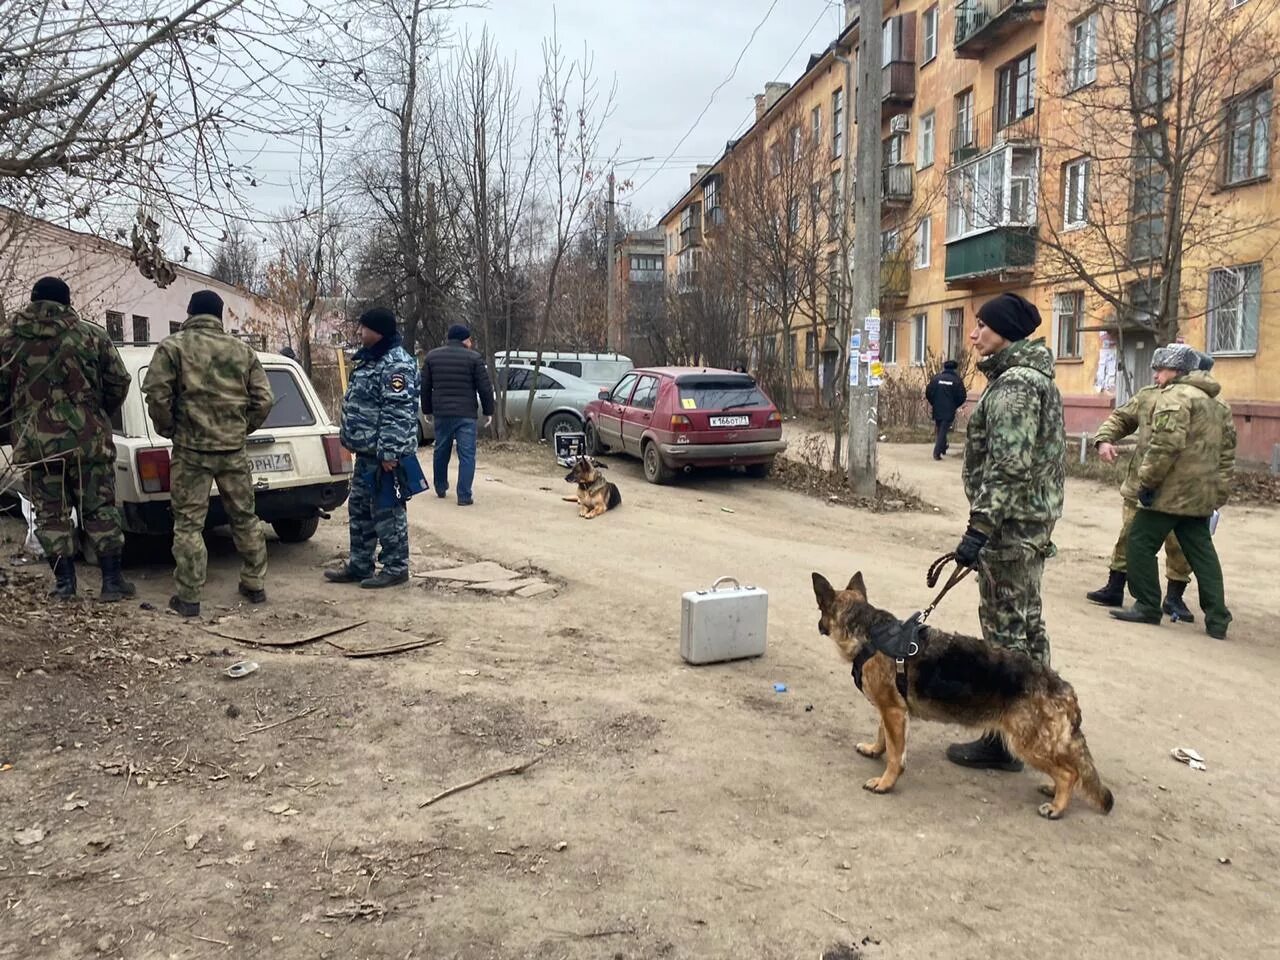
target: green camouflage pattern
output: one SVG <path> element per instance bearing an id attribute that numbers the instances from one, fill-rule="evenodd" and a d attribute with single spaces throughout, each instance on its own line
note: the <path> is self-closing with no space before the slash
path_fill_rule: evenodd
<path id="1" fill-rule="evenodd" d="M 207 552 L 203 535 L 208 512 L 212 481 L 216 481 L 221 502 L 228 516 L 236 548 L 242 560 L 240 580 L 246 587 L 256 590 L 264 589 L 268 558 L 264 532 L 255 513 L 255 496 L 249 459 L 244 449 L 229 453 L 209 453 L 175 447 L 171 467 L 171 501 L 174 520 L 174 578 L 177 595 L 184 601 L 197 604 L 207 576 Z"/>
<path id="2" fill-rule="evenodd" d="M 1045 561 L 1057 553 L 1052 543 L 1053 521 L 1040 522 L 1011 519 L 1004 522 L 979 554 L 979 620 L 984 638 L 994 644 L 1023 652 L 1047 667 L 1050 663 L 1050 643 L 1042 612 L 1041 585 Z"/>
<path id="3" fill-rule="evenodd" d="M 202 452 L 231 452 L 243 449 L 247 436 L 261 427 L 275 402 L 268 379 L 255 351 L 247 344 L 225 332 L 219 319 L 209 315 L 189 316 L 178 333 L 168 336 L 156 349 L 142 386 L 151 420 L 160 435 L 172 439 L 175 447 Z"/>
<path id="4" fill-rule="evenodd" d="M 1127 572 L 1127 554 L 1129 533 L 1140 506 L 1137 501 L 1126 498 L 1123 501 L 1122 526 L 1111 558 L 1109 569 L 1119 572 Z M 1191 568 L 1176 537 L 1170 533 L 1164 543 L 1167 578 L 1172 581 L 1188 583 L 1191 578 Z"/>
<path id="5" fill-rule="evenodd" d="M 26 472 L 26 494 L 36 512 L 37 538 L 46 557 L 75 557 L 77 546 L 70 511 L 75 508 L 80 523 L 97 556 L 116 554 L 123 550 L 122 518 L 115 499 L 114 462 L 66 457 L 30 466 Z"/>
<path id="6" fill-rule="evenodd" d="M 1149 442 L 1150 432 L 1150 416 L 1160 392 L 1160 386 L 1150 385 L 1140 389 L 1124 404 L 1116 408 L 1096 431 L 1093 440 L 1095 446 L 1102 443 L 1115 444 L 1136 432 L 1138 452 L 1145 451 Z M 1128 500 L 1136 500 L 1139 488 L 1137 474 L 1141 459 L 1140 454 L 1130 458 L 1121 487 L 1121 495 Z"/>
<path id="7" fill-rule="evenodd" d="M 34 464 L 65 457 L 75 459 L 79 465 L 113 463 L 115 454 L 110 420 L 126 399 L 131 380 L 114 345 L 104 329 L 82 320 L 74 309 L 48 300 L 30 303 L 14 315 L 12 324 L 0 333 L 0 424 L 8 428 L 16 465 Z"/>
<path id="8" fill-rule="evenodd" d="M 1051 525 L 1062 514 L 1065 478 L 1065 430 L 1062 398 L 1054 381 L 1054 360 L 1043 339 L 1015 341 L 1003 350 L 979 362 L 977 366 L 988 378 L 988 385 L 968 422 L 964 455 L 963 482 L 970 505 L 970 525 L 994 538 L 1004 523 L 1012 520 Z"/>
<path id="9" fill-rule="evenodd" d="M 1150 427 L 1146 445 L 1134 454 L 1138 464 L 1136 475 L 1139 487 L 1157 491 L 1151 510 L 1179 516 L 1206 517 L 1227 502 L 1234 468 L 1236 436 L 1229 407 L 1219 399 L 1220 385 L 1207 373 L 1198 371 L 1177 378 L 1161 388 L 1150 413 Z"/>

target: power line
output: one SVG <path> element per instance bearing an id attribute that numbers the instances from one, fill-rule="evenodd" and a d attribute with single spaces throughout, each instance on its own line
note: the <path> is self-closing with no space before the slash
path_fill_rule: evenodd
<path id="1" fill-rule="evenodd" d="M 644 181 L 634 192 L 637 193 L 645 188 L 666 166 L 709 111 L 718 92 L 734 79 L 738 68 L 760 30 L 768 20 L 780 1 L 773 0 L 763 17 L 752 31 L 745 44 L 739 53 L 728 76 L 713 89 L 705 106 L 659 168 Z"/>

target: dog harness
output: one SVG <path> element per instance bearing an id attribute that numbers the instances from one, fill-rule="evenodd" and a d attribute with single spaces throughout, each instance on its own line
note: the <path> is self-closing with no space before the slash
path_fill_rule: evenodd
<path id="1" fill-rule="evenodd" d="M 905 622 L 894 621 L 878 624 L 870 629 L 867 642 L 862 645 L 852 662 L 851 675 L 859 692 L 863 689 L 862 672 L 867 662 L 876 655 L 882 653 L 894 660 L 896 667 L 895 684 L 901 697 L 907 701 L 909 686 L 905 662 L 917 656 L 928 646 L 926 620 L 949 591 L 973 570 L 957 563 L 957 567 L 947 582 L 931 603 L 922 611 L 915 612 Z M 932 587 L 936 585 L 944 567 L 956 557 L 953 552 L 938 558 L 930 567 L 926 577 L 927 586 Z"/>

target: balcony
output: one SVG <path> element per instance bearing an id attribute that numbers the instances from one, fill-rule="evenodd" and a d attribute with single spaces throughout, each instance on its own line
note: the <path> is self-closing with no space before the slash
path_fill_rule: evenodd
<path id="1" fill-rule="evenodd" d="M 973 288 L 1024 282 L 1033 271 L 1036 252 L 1036 233 L 1034 228 L 1001 227 L 991 231 L 948 243 L 946 248 L 945 279 L 948 288 Z"/>
<path id="2" fill-rule="evenodd" d="M 680 230 L 680 249 L 684 250 L 694 247 L 700 246 L 702 242 L 702 230 L 700 225 L 692 224 Z"/>
<path id="3" fill-rule="evenodd" d="M 1046 0 L 960 0 L 956 8 L 955 40 L 954 47 L 956 57 L 962 59 L 979 59 L 1025 24 L 1044 21 Z"/>
<path id="4" fill-rule="evenodd" d="M 880 298 L 882 304 L 905 301 L 910 290 L 911 264 L 910 256 L 904 252 L 887 252 L 882 255 L 880 271 Z"/>
<path id="5" fill-rule="evenodd" d="M 984 154 L 996 147 L 1007 145 L 1036 145 L 1039 141 L 1038 121 L 1040 112 L 1033 107 L 1031 112 L 1000 127 L 997 112 L 993 109 L 986 111 L 966 124 L 954 124 L 951 133 L 949 157 L 949 166 L 953 167 Z"/>
<path id="6" fill-rule="evenodd" d="M 688 294 L 696 291 L 699 286 L 699 272 L 696 268 L 682 272 L 676 274 L 676 289 L 679 294 Z"/>
<path id="7" fill-rule="evenodd" d="M 888 165 L 882 168 L 882 202 L 888 206 L 898 206 L 910 204 L 913 196 L 913 166 L 908 163 L 897 163 Z"/>
<path id="8" fill-rule="evenodd" d="M 884 65 L 882 75 L 882 118 L 888 118 L 908 111 L 915 99 L 916 64 L 911 61 L 895 61 Z"/>

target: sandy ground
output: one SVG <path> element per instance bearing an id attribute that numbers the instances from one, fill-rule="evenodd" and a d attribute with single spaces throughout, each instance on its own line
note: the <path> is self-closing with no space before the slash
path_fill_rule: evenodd
<path id="1" fill-rule="evenodd" d="M 1038 775 L 963 771 L 941 756 L 957 729 L 919 723 L 911 731 L 908 771 L 893 794 L 873 797 L 859 786 L 880 768 L 852 749 L 873 731 L 873 715 L 817 626 L 810 571 L 841 580 L 862 569 L 874 601 L 905 615 L 930 599 L 922 577 L 930 559 L 952 548 L 965 524 L 957 458 L 933 463 L 927 446 L 881 447 L 882 469 L 917 488 L 938 511 L 878 516 L 834 506 L 739 476 L 692 477 L 664 489 L 644 484 L 637 462 L 611 463 L 625 503 L 598 521 L 578 521 L 559 467 L 530 455 L 482 455 L 474 508 L 427 496 L 410 505 L 417 570 L 468 557 L 545 571 L 562 590 L 535 600 L 487 598 L 421 584 L 379 594 L 326 586 L 319 575 L 346 543 L 340 514 L 309 545 L 272 544 L 271 604 L 251 611 L 233 606 L 236 563 L 225 540 L 215 539 L 204 627 L 285 635 L 356 618 L 369 624 L 333 639 L 353 648 L 418 636 L 445 642 L 385 659 L 349 660 L 323 641 L 281 651 L 252 650 L 139 606 L 30 611 L 35 582 L 12 568 L 0 632 L 0 759 L 14 766 L 0 775 L 0 957 L 543 958 L 779 958 L 1280 957 L 1277 727 L 1280 654 L 1269 598 L 1277 586 L 1280 513 L 1230 507 L 1217 534 L 1235 620 L 1229 642 L 1211 641 L 1197 625 L 1120 626 L 1081 597 L 1100 582 L 1120 514 L 1116 492 L 1073 481 L 1044 590 L 1056 666 L 1077 688 L 1095 761 L 1118 800 L 1109 818 L 1079 802 L 1056 824 L 1036 816 Z M 770 590 L 770 650 L 762 660 L 693 668 L 678 658 L 680 594 L 728 573 Z M 976 631 L 976 590 L 968 580 L 934 614 L 937 626 Z M 420 810 L 418 803 L 447 787 L 537 756 L 527 773 L 492 780 Z M 165 566 L 135 568 L 142 600 L 162 608 L 170 590 Z M 1197 773 L 1169 758 L 1173 746 L 1195 747 L 1209 767 Z M 247 655 L 262 667 L 236 682 L 220 671 Z"/>

